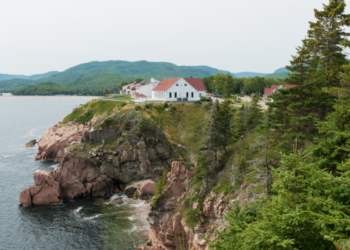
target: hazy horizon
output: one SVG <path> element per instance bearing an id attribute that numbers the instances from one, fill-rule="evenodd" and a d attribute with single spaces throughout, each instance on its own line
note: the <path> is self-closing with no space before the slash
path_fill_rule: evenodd
<path id="1" fill-rule="evenodd" d="M 168 62 L 181 66 L 196 66 L 203 65 L 233 72 L 248 72 L 271 73 L 287 64 L 309 29 L 309 22 L 314 20 L 314 8 L 322 9 L 322 3 L 328 3 L 328 0 L 310 0 L 306 2 L 302 0 L 270 0 L 264 1 L 254 0 L 242 2 L 225 0 L 212 1 L 200 0 L 187 1 L 183 0 L 173 1 L 152 0 L 144 1 L 132 0 L 128 1 L 108 0 L 101 2 L 91 1 L 54 1 L 34 0 L 29 2 L 24 0 L 15 0 L 0 2 L 0 22 L 7 25 L 0 26 L 0 73 L 5 74 L 30 75 L 44 73 L 51 71 L 62 71 L 79 64 L 94 61 L 106 61 L 110 60 Z"/>

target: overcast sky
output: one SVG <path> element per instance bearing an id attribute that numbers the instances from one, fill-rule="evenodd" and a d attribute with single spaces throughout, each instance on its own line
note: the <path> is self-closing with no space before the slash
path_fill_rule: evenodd
<path id="1" fill-rule="evenodd" d="M 233 72 L 250 71 L 268 73 L 286 65 L 306 34 L 310 20 L 314 20 L 313 8 L 322 9 L 322 3 L 328 3 L 329 0 L 129 0 L 3 0 L 0 3 L 0 73 L 15 74 L 34 74 L 57 70 L 61 71 L 81 63 L 92 61 L 119 60 L 136 61 L 140 60 L 169 62 L 179 65 L 205 65 Z"/>

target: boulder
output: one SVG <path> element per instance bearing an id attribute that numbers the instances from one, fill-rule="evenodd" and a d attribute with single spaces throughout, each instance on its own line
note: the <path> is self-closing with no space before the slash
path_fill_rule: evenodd
<path id="1" fill-rule="evenodd" d="M 26 189 L 21 192 L 19 201 L 23 206 L 34 205 L 53 205 L 60 204 L 63 202 L 59 183 L 54 180 L 50 173 L 44 170 L 37 170 L 34 174 L 34 180 L 35 184 L 31 187 Z"/>
<path id="2" fill-rule="evenodd" d="M 30 147 L 34 146 L 37 142 L 35 139 L 33 140 L 32 140 L 26 144 L 25 143 L 25 147 Z"/>
<path id="3" fill-rule="evenodd" d="M 122 198 L 117 198 L 115 199 L 114 199 L 106 203 L 106 205 L 110 205 L 108 206 L 114 205 L 118 205 L 123 203 L 123 202 Z"/>
<path id="4" fill-rule="evenodd" d="M 149 198 L 153 197 L 155 192 L 156 182 L 155 182 L 151 180 L 148 180 L 142 183 L 142 184 L 138 186 L 137 190 L 138 194 L 139 197 L 143 199 L 144 198 Z"/>

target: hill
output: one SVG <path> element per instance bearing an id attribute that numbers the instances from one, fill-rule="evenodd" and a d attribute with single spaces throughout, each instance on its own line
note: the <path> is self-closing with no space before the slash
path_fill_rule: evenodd
<path id="1" fill-rule="evenodd" d="M 285 73 L 291 72 L 289 70 L 284 67 L 282 68 L 277 69 L 274 73 L 278 73 L 287 72 Z"/>
<path id="2" fill-rule="evenodd" d="M 286 72 L 277 72 L 279 73 L 274 73 L 266 75 L 264 76 L 268 78 L 276 79 L 280 78 L 283 79 L 288 77 L 288 73 Z"/>
<path id="3" fill-rule="evenodd" d="M 57 95 L 59 94 L 72 95 L 76 94 L 77 91 L 75 89 L 63 86 L 50 82 L 44 82 L 37 85 L 31 85 L 22 87 L 14 91 L 13 92 L 14 95 Z"/>
<path id="4" fill-rule="evenodd" d="M 29 76 L 21 75 L 16 75 L 4 74 L 0 74 L 0 81 L 6 80 L 17 79 L 37 80 L 40 79 L 53 75 L 60 73 L 57 71 L 53 71 L 49 72 L 41 74 L 37 74 Z"/>
<path id="5" fill-rule="evenodd" d="M 67 82 L 63 82 L 59 84 L 61 85 L 76 88 L 97 89 L 108 89 L 115 88 L 120 85 L 121 82 L 129 82 L 134 80 L 136 78 L 130 77 L 122 76 L 109 73 L 97 73 L 99 74 L 89 76 L 81 77 L 78 78 Z"/>
<path id="6" fill-rule="evenodd" d="M 238 73 L 232 73 L 238 78 L 245 78 L 259 76 L 257 77 L 262 77 L 269 74 L 270 73 L 264 73 L 248 72 L 240 72 Z"/>

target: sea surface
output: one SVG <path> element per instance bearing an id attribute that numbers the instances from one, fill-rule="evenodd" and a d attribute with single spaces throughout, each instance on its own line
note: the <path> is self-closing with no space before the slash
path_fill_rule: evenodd
<path id="1" fill-rule="evenodd" d="M 109 199 L 97 198 L 88 198 L 72 200 L 65 200 L 63 205 L 57 206 L 19 207 L 19 195 L 22 190 L 34 184 L 33 174 L 36 170 L 41 169 L 49 171 L 59 164 L 34 161 L 34 157 L 37 152 L 37 146 L 25 149 L 24 145 L 31 140 L 35 139 L 38 141 L 47 129 L 60 121 L 74 109 L 77 105 L 85 103 L 91 99 L 57 98 L 0 98 L 0 249 L 112 249 L 122 250 L 131 248 L 135 245 L 144 245 L 148 237 L 148 226 L 146 218 L 150 206 L 141 201 L 129 199 L 122 194 L 117 194 L 123 197 L 124 203 L 116 206 L 105 206 Z M 115 194 L 111 199 L 116 198 Z"/>

